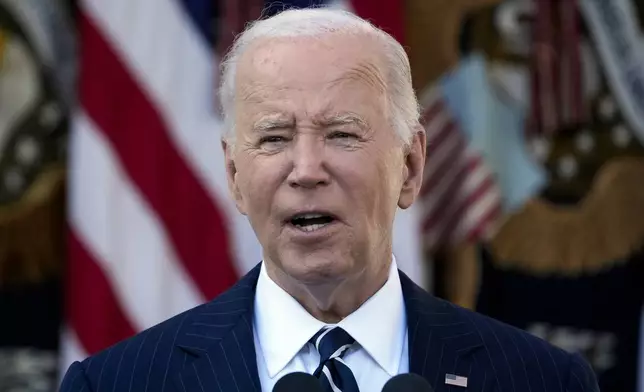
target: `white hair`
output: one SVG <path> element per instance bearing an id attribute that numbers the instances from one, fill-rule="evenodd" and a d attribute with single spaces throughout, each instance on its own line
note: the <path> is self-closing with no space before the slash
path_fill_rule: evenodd
<path id="1" fill-rule="evenodd" d="M 219 97 L 224 119 L 224 139 L 230 143 L 234 143 L 235 137 L 234 111 L 236 70 L 239 59 L 252 42 L 264 38 L 299 37 L 314 37 L 332 33 L 355 34 L 363 34 L 373 37 L 381 45 L 385 63 L 385 76 L 390 111 L 388 115 L 392 126 L 405 146 L 409 147 L 420 118 L 418 101 L 413 88 L 409 60 L 404 49 L 392 36 L 352 13 L 338 9 L 320 8 L 306 8 L 286 10 L 270 18 L 257 20 L 251 24 L 237 38 L 226 56 L 221 63 L 221 83 L 219 89 Z"/>

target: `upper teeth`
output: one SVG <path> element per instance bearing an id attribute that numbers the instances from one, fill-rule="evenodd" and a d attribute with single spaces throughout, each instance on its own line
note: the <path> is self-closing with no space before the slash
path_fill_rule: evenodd
<path id="1" fill-rule="evenodd" d="M 312 213 L 309 213 L 305 214 L 301 214 L 296 216 L 295 218 L 298 219 L 311 219 L 324 217 L 324 215 L 320 214 Z"/>

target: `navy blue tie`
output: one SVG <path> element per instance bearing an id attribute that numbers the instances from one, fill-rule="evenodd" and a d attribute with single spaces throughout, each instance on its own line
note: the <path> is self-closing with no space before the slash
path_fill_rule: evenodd
<path id="1" fill-rule="evenodd" d="M 324 328 L 317 333 L 310 341 L 316 348 L 320 355 L 320 363 L 314 374 L 321 382 L 325 391 L 330 392 L 359 392 L 356 380 L 351 370 L 343 360 L 343 356 L 355 341 L 346 331 L 339 327 L 333 327 L 331 328 Z"/>

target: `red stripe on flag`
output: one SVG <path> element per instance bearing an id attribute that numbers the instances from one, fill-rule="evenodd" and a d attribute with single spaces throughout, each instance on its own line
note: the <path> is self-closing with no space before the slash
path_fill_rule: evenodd
<path id="1" fill-rule="evenodd" d="M 228 235 L 223 214 L 219 211 L 198 179 L 172 143 L 168 130 L 156 108 L 150 102 L 114 51 L 87 15 L 81 15 L 80 22 L 82 44 L 80 90 L 81 102 L 88 114 L 111 143 L 111 147 L 118 155 L 125 170 L 162 222 L 182 263 L 196 285 L 207 298 L 215 297 L 236 282 L 237 278 L 230 253 Z"/>
<path id="2" fill-rule="evenodd" d="M 457 124 L 453 121 L 449 121 L 444 123 L 442 128 L 436 133 L 429 135 L 428 133 L 427 138 L 426 155 L 429 156 L 435 155 L 436 152 L 443 144 L 448 138 L 458 138 L 460 143 L 465 143 L 465 141 L 461 134 L 459 129 L 457 128 Z"/>
<path id="3" fill-rule="evenodd" d="M 219 55 L 224 56 L 232 44 L 236 36 L 242 32 L 249 21 L 253 21 L 261 17 L 264 4 L 264 0 L 224 0 L 219 2 L 219 9 L 220 15 L 224 15 L 219 21 L 219 39 L 217 43 L 217 51 Z"/>
<path id="4" fill-rule="evenodd" d="M 447 177 L 444 174 L 441 178 L 445 181 L 450 181 L 448 186 L 443 191 L 440 195 L 432 195 L 432 197 L 437 197 L 436 201 L 433 204 L 433 208 L 427 212 L 427 216 L 422 226 L 426 230 L 432 229 L 434 224 L 441 221 L 441 219 L 448 210 L 447 206 L 448 206 L 456 201 L 463 190 L 464 183 L 476 168 L 479 163 L 475 160 L 472 160 L 465 165 L 459 165 L 455 175 Z M 461 157 L 454 160 L 459 161 L 466 158 Z"/>
<path id="5" fill-rule="evenodd" d="M 350 0 L 352 7 L 356 14 L 363 18 L 368 20 L 391 35 L 403 45 L 405 42 L 404 9 L 404 4 L 402 0 L 388 0 L 384 1 L 368 0 Z"/>
<path id="6" fill-rule="evenodd" d="M 421 197 L 425 197 L 429 192 L 434 190 L 436 186 L 449 171 L 455 164 L 460 165 L 466 150 L 466 144 L 465 140 L 457 135 L 453 136 L 458 138 L 456 143 L 451 148 L 448 153 L 445 154 L 446 158 L 436 167 L 431 167 L 426 164 L 426 171 L 433 170 L 430 175 L 424 181 L 419 194 Z M 432 155 L 428 155 L 429 159 L 433 158 L 436 154 Z"/>
<path id="7" fill-rule="evenodd" d="M 466 240 L 480 240 L 488 236 L 501 211 L 494 179 L 485 167 L 482 157 L 468 147 L 466 139 L 442 97 L 434 98 L 423 111 L 423 124 L 427 132 L 428 142 L 424 181 L 419 195 L 422 206 L 421 230 L 425 234 L 426 248 L 434 250 L 449 243 L 453 244 Z M 480 204 L 481 200 L 488 200 L 488 196 L 494 198 L 493 203 Z"/>
<path id="8" fill-rule="evenodd" d="M 68 281 L 66 295 L 67 319 L 71 324 L 84 350 L 90 355 L 135 334 L 135 330 L 130 322 L 126 317 L 112 289 L 103 272 L 94 258 L 79 240 L 72 230 L 68 230 Z"/>
<path id="9" fill-rule="evenodd" d="M 482 199 L 487 193 L 493 191 L 494 183 L 491 178 L 486 178 L 477 188 L 474 192 L 466 197 L 466 199 L 459 203 L 459 207 L 444 219 L 447 223 L 443 225 L 443 229 L 438 243 L 447 243 L 461 238 L 455 237 L 455 235 L 459 224 L 464 220 L 466 215 L 478 201 Z M 477 219 L 476 227 L 480 229 L 479 221 L 482 224 L 489 223 L 488 219 Z M 465 236 L 469 238 L 469 234 L 472 229 L 470 226 L 465 229 Z M 489 210 L 485 215 L 489 215 Z"/>
<path id="10" fill-rule="evenodd" d="M 470 232 L 467 238 L 467 241 L 471 241 L 486 237 L 486 230 L 492 228 L 500 215 L 502 215 L 502 206 L 499 200 L 489 209 L 487 211 L 479 221 L 478 225 L 473 229 Z"/>
<path id="11" fill-rule="evenodd" d="M 420 122 L 424 126 L 432 123 L 438 116 L 443 114 L 444 110 L 446 109 L 444 104 L 442 100 L 438 100 L 437 102 L 433 103 L 425 110 L 421 114 Z"/>

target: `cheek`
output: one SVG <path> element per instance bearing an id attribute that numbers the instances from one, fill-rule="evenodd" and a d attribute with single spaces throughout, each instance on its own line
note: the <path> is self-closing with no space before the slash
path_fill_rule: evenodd
<path id="1" fill-rule="evenodd" d="M 280 178 L 280 165 L 275 159 L 263 157 L 253 157 L 244 166 L 240 168 L 238 174 L 240 191 L 245 199 L 247 208 L 253 209 L 249 212 L 259 215 L 265 215 L 270 208 L 276 192 L 281 183 Z"/>
<path id="2" fill-rule="evenodd" d="M 387 192 L 390 174 L 381 157 L 375 152 L 366 151 L 363 153 L 355 153 L 350 156 L 343 159 L 339 157 L 333 160 L 335 166 L 340 174 L 342 185 L 351 198 L 350 202 L 356 210 L 368 210 L 371 215 L 374 210 L 381 210 L 383 205 L 386 201 L 383 195 Z"/>

